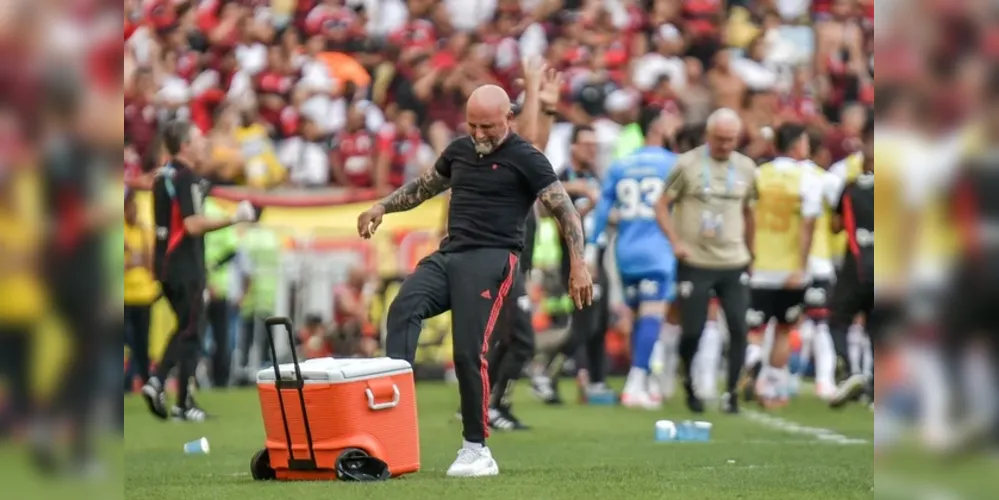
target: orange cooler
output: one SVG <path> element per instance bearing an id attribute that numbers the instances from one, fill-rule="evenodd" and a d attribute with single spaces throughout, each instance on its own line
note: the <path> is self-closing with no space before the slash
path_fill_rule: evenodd
<path id="1" fill-rule="evenodd" d="M 273 367 L 257 372 L 257 384 L 266 435 L 266 453 L 275 478 L 286 480 L 328 480 L 336 478 L 335 469 L 336 460 L 344 450 L 359 449 L 387 463 L 392 477 L 418 471 L 420 466 L 418 425 L 413 370 L 406 361 L 381 357 L 370 359 L 317 358 L 300 363 L 297 376 L 294 363 L 280 365 L 281 381 L 275 384 L 276 373 Z"/>

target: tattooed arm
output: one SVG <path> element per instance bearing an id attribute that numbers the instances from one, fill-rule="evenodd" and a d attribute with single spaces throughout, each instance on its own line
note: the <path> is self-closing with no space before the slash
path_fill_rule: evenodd
<path id="1" fill-rule="evenodd" d="M 555 181 L 538 193 L 538 197 L 558 223 L 562 235 L 567 245 L 572 263 L 582 263 L 585 240 L 580 217 L 562 183 Z"/>
<path id="2" fill-rule="evenodd" d="M 411 210 L 429 199 L 446 190 L 450 187 L 450 179 L 440 174 L 436 168 L 429 168 L 420 176 L 404 185 L 377 203 L 384 208 L 384 213 L 391 213 Z"/>

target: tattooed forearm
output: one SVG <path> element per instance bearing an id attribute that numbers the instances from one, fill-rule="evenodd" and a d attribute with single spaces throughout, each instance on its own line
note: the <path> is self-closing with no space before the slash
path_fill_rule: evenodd
<path id="1" fill-rule="evenodd" d="M 558 223 L 562 235 L 567 245 L 572 261 L 582 261 L 585 241 L 580 217 L 565 189 L 560 182 L 556 181 L 540 192 L 538 197 Z"/>
<path id="2" fill-rule="evenodd" d="M 450 187 L 450 179 L 444 177 L 434 168 L 430 168 L 420 176 L 404 185 L 379 202 L 385 209 L 385 213 L 391 213 L 411 210 L 427 200 L 446 190 Z"/>

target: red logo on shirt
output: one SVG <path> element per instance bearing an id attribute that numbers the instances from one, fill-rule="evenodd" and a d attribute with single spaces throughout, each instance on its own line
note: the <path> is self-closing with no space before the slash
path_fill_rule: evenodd
<path id="1" fill-rule="evenodd" d="M 494 170 L 498 169 L 498 165 L 496 164 L 492 164 L 492 169 Z"/>

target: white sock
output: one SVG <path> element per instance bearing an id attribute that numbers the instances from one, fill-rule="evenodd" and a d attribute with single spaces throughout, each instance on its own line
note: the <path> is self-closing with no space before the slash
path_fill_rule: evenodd
<path id="1" fill-rule="evenodd" d="M 721 333 L 716 322 L 708 321 L 699 343 L 698 355 L 699 363 L 695 363 L 695 379 L 699 388 L 707 395 L 713 395 L 716 391 L 717 385 L 718 367 L 721 355 L 722 345 Z"/>
<path id="2" fill-rule="evenodd" d="M 752 344 L 748 344 L 746 348 L 745 361 L 745 367 L 751 367 L 761 361 L 763 352 L 761 345 Z"/>
<path id="3" fill-rule="evenodd" d="M 624 392 L 631 394 L 646 393 L 647 372 L 641 368 L 635 367 L 631 367 L 628 375 L 626 381 Z"/>
<path id="4" fill-rule="evenodd" d="M 481 443 L 474 443 L 467 441 L 463 440 L 463 444 L 462 447 L 466 449 L 480 449 L 485 448 L 485 445 Z"/>
<path id="5" fill-rule="evenodd" d="M 874 363 L 873 348 L 869 336 L 865 335 L 863 339 L 862 362 L 862 373 L 869 377 L 873 377 Z"/>
<path id="6" fill-rule="evenodd" d="M 816 332 L 813 345 L 814 349 L 815 371 L 815 381 L 818 386 L 831 389 L 835 386 L 835 367 L 836 359 L 835 350 L 828 324 L 824 321 L 820 321 L 816 326 Z"/>
<path id="7" fill-rule="evenodd" d="M 814 359 L 814 351 L 813 347 L 817 326 L 814 320 L 807 318 L 801 323 L 799 330 L 801 343 L 800 352 L 799 354 L 802 365 L 810 359 Z M 797 375 L 796 373 L 797 379 L 801 377 L 801 369 Z"/>
<path id="8" fill-rule="evenodd" d="M 764 398 L 772 398 L 776 397 L 779 383 L 779 377 L 778 370 L 768 365 L 766 365 L 761 368 L 760 374 L 757 380 L 757 393 Z"/>
<path id="9" fill-rule="evenodd" d="M 665 358 L 665 347 L 662 340 L 662 335 L 660 335 L 660 339 L 655 343 L 652 352 L 649 365 L 651 373 L 658 375 L 663 373 Z"/>
<path id="10" fill-rule="evenodd" d="M 662 354 L 663 356 L 662 361 L 663 365 L 661 375 L 661 385 L 665 388 L 672 388 L 675 382 L 678 373 L 679 363 L 679 357 L 678 348 L 681 330 L 680 325 L 676 325 L 668 323 L 664 323 L 660 333 L 660 343 L 663 347 Z"/>
<path id="11" fill-rule="evenodd" d="M 863 373 L 862 361 L 863 351 L 863 342 L 864 330 L 862 326 L 854 324 L 849 328 L 847 336 L 849 364 L 850 363 L 849 369 L 851 374 Z"/>

